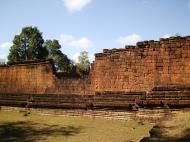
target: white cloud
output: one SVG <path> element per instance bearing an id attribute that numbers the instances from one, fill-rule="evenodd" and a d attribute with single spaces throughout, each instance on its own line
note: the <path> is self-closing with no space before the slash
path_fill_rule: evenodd
<path id="1" fill-rule="evenodd" d="M 172 36 L 171 34 L 165 34 L 165 35 L 161 37 L 163 38 L 168 38 Z"/>
<path id="2" fill-rule="evenodd" d="M 76 64 L 78 62 L 78 58 L 80 54 L 80 52 L 75 53 L 72 57 L 72 59 Z M 91 54 L 89 54 L 89 60 L 91 63 L 95 60 L 95 56 Z"/>
<path id="3" fill-rule="evenodd" d="M 72 56 L 72 60 L 77 63 L 78 62 L 78 58 L 80 54 L 79 52 L 77 53 L 76 53 Z"/>
<path id="4" fill-rule="evenodd" d="M 90 48 L 94 46 L 91 40 L 90 40 L 86 37 L 77 38 L 71 35 L 66 34 L 62 34 L 58 39 L 60 42 L 62 44 L 67 47 L 80 48 Z"/>
<path id="5" fill-rule="evenodd" d="M 92 0 L 61 0 L 64 2 L 64 6 L 70 11 L 72 12 L 79 11 L 89 4 Z"/>
<path id="6" fill-rule="evenodd" d="M 9 50 L 12 45 L 13 44 L 9 42 L 5 42 L 5 43 L 0 44 L 0 59 L 7 60 L 7 55 L 8 57 Z"/>
<path id="7" fill-rule="evenodd" d="M 119 37 L 117 40 L 117 42 L 123 45 L 135 45 L 138 41 L 142 40 L 140 35 L 136 34 L 131 34 L 133 35 L 123 36 Z"/>
<path id="8" fill-rule="evenodd" d="M 89 56 L 89 60 L 91 63 L 95 60 L 95 56 L 91 54 Z"/>
<path id="9" fill-rule="evenodd" d="M 13 43 L 7 42 L 0 44 L 0 49 L 4 48 L 3 49 L 9 48 L 13 45 L 11 44 Z"/>

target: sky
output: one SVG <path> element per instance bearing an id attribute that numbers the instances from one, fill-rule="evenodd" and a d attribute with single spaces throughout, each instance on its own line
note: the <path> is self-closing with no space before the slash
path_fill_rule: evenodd
<path id="1" fill-rule="evenodd" d="M 122 48 L 129 44 L 134 45 L 137 41 L 150 40 L 159 40 L 159 38 L 166 38 L 177 34 L 183 36 L 190 35 L 190 16 L 190 0 L 0 0 L 0 59 L 6 59 L 13 39 L 15 35 L 20 33 L 23 27 L 28 26 L 36 26 L 42 33 L 44 40 L 52 39 L 58 39 L 61 45 L 63 53 L 73 60 L 77 61 L 77 58 L 81 51 L 87 51 L 91 60 L 94 58 L 94 53 L 102 52 L 103 49 Z"/>

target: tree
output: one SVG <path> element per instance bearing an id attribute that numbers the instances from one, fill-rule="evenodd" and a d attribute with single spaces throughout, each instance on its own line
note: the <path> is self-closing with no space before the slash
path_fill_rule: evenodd
<path id="1" fill-rule="evenodd" d="M 59 49 L 61 49 L 61 45 L 59 44 L 58 40 L 48 40 L 44 43 L 44 47 L 47 49 L 48 53 L 48 59 L 53 59 L 56 70 L 56 71 L 60 72 L 64 72 L 69 73 L 71 72 L 71 69 L 73 65 L 71 61 L 67 56 L 68 55 L 63 54 L 61 50 Z"/>
<path id="2" fill-rule="evenodd" d="M 88 53 L 89 52 L 83 51 L 81 52 L 80 53 L 80 54 L 78 58 L 78 61 L 80 61 L 76 64 L 78 68 L 82 71 L 89 72 L 90 67 L 90 63 Z"/>
<path id="3" fill-rule="evenodd" d="M 48 53 L 48 58 L 56 60 L 55 59 L 58 54 L 59 56 L 59 54 L 61 51 L 60 52 L 61 46 L 58 41 L 59 40 L 46 40 L 44 44 L 44 47 L 47 49 Z"/>
<path id="4" fill-rule="evenodd" d="M 8 61 L 9 63 L 14 62 L 30 60 L 45 59 L 47 59 L 46 58 L 48 54 L 46 48 L 43 47 L 44 39 L 43 40 L 42 33 L 36 28 L 38 27 L 33 27 L 29 26 L 31 27 L 24 27 L 19 35 L 15 35 L 14 39 L 13 40 L 13 44 L 10 49 L 10 51 L 8 57 Z"/>
<path id="5" fill-rule="evenodd" d="M 73 65 L 72 61 L 66 56 L 68 55 L 63 54 L 61 50 L 61 46 L 58 41 L 59 40 L 46 40 L 44 43 L 44 40 L 42 36 L 42 33 L 35 27 L 29 26 L 31 27 L 24 27 L 19 35 L 15 35 L 14 39 L 13 40 L 13 44 L 10 49 L 10 51 L 8 57 L 8 63 L 12 63 L 17 62 L 31 60 L 50 59 L 52 59 L 54 62 L 55 68 L 57 72 L 61 72 L 70 73 L 72 69 Z"/>
<path id="6" fill-rule="evenodd" d="M 58 71 L 67 73 L 71 73 L 71 72 L 73 65 L 71 61 L 67 56 L 68 55 L 66 55 L 61 52 L 60 52 L 57 57 L 55 61 L 53 62 L 55 62 L 55 66 L 57 70 Z"/>

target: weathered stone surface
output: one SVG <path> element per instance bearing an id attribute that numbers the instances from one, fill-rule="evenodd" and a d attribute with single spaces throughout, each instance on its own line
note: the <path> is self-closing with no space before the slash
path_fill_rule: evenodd
<path id="1" fill-rule="evenodd" d="M 111 54 L 105 54 L 109 51 L 107 49 L 105 53 L 101 53 L 101 58 L 97 55 L 92 72 L 92 82 L 95 89 L 94 90 L 99 92 L 110 91 L 140 92 L 141 91 L 151 91 L 154 87 L 161 86 L 167 87 L 170 86 L 190 86 L 190 80 L 189 78 L 190 74 L 190 49 L 188 37 L 181 38 L 179 37 L 173 37 L 168 39 L 162 39 L 160 42 L 150 41 L 141 42 L 137 43 L 137 48 L 129 48 L 126 45 L 126 49 L 121 51 L 110 50 Z"/>
<path id="2" fill-rule="evenodd" d="M 82 96 L 77 99 L 72 98 L 71 104 L 74 102 L 97 107 L 103 107 L 107 106 L 114 107 L 120 107 L 141 105 L 172 106 L 190 106 L 190 42 L 189 37 L 173 37 L 166 39 L 162 39 L 159 41 L 146 41 L 137 43 L 137 46 L 127 46 L 123 49 L 113 49 L 109 50 L 107 49 L 102 53 L 95 54 L 95 60 L 91 67 L 90 76 L 83 78 L 57 78 L 52 69 L 52 64 L 47 61 L 45 62 L 39 62 L 21 63 L 4 67 L 0 67 L 0 93 L 7 102 L 6 94 L 19 94 L 44 95 L 48 98 L 46 95 L 56 95 L 55 103 L 61 95 L 70 96 Z M 93 98 L 89 96 L 94 96 Z"/>
<path id="3" fill-rule="evenodd" d="M 7 66 L 8 67 L 0 67 L 0 93 L 4 93 L 4 94 L 8 93 L 17 94 L 54 94 L 73 95 L 71 94 L 80 95 L 84 95 L 89 91 L 91 91 L 87 88 L 88 86 L 88 78 L 64 78 L 60 79 L 56 77 L 56 76 L 53 72 L 52 64 L 48 61 L 44 62 L 45 61 L 41 62 L 23 63 Z"/>

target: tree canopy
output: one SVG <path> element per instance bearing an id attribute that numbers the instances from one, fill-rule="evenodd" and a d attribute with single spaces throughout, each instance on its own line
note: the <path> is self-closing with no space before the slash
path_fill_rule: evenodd
<path id="1" fill-rule="evenodd" d="M 10 49 L 10 51 L 8 57 L 8 61 L 9 63 L 14 62 L 24 61 L 29 60 L 46 59 L 47 55 L 47 51 L 46 48 L 43 47 L 44 40 L 42 36 L 42 33 L 36 28 L 38 27 L 33 27 L 29 26 L 31 27 L 24 27 L 19 35 L 15 35 L 14 39 L 13 40 L 13 44 Z"/>
<path id="2" fill-rule="evenodd" d="M 44 43 L 44 40 L 42 36 L 42 33 L 37 29 L 39 28 L 35 27 L 29 26 L 30 27 L 26 27 L 22 28 L 22 30 L 20 34 L 16 35 L 15 36 L 13 40 L 13 44 L 11 47 L 9 51 L 10 51 L 8 57 L 8 63 L 20 62 L 25 61 L 32 60 L 36 60 L 51 59 L 54 61 L 54 65 L 57 72 L 70 73 L 75 69 L 76 71 L 76 66 L 78 67 L 80 71 L 88 72 L 90 67 L 90 64 L 88 56 L 88 52 L 84 51 L 80 53 L 79 60 L 79 62 L 74 66 L 72 61 L 61 51 L 61 45 L 60 45 L 58 40 L 46 40 Z"/>
<path id="3" fill-rule="evenodd" d="M 76 64 L 78 68 L 82 71 L 87 72 L 89 72 L 90 67 L 90 63 L 88 53 L 89 52 L 83 51 L 81 52 L 80 53 L 80 54 L 78 58 L 78 63 Z"/>
<path id="4" fill-rule="evenodd" d="M 48 57 L 46 58 L 51 59 L 53 59 L 55 65 L 56 71 L 60 71 L 68 73 L 71 71 L 73 65 L 71 61 L 67 56 L 68 55 L 63 54 L 61 50 L 59 49 L 61 49 L 61 45 L 59 44 L 58 40 L 48 40 L 44 43 L 44 47 L 47 49 L 48 53 Z"/>

